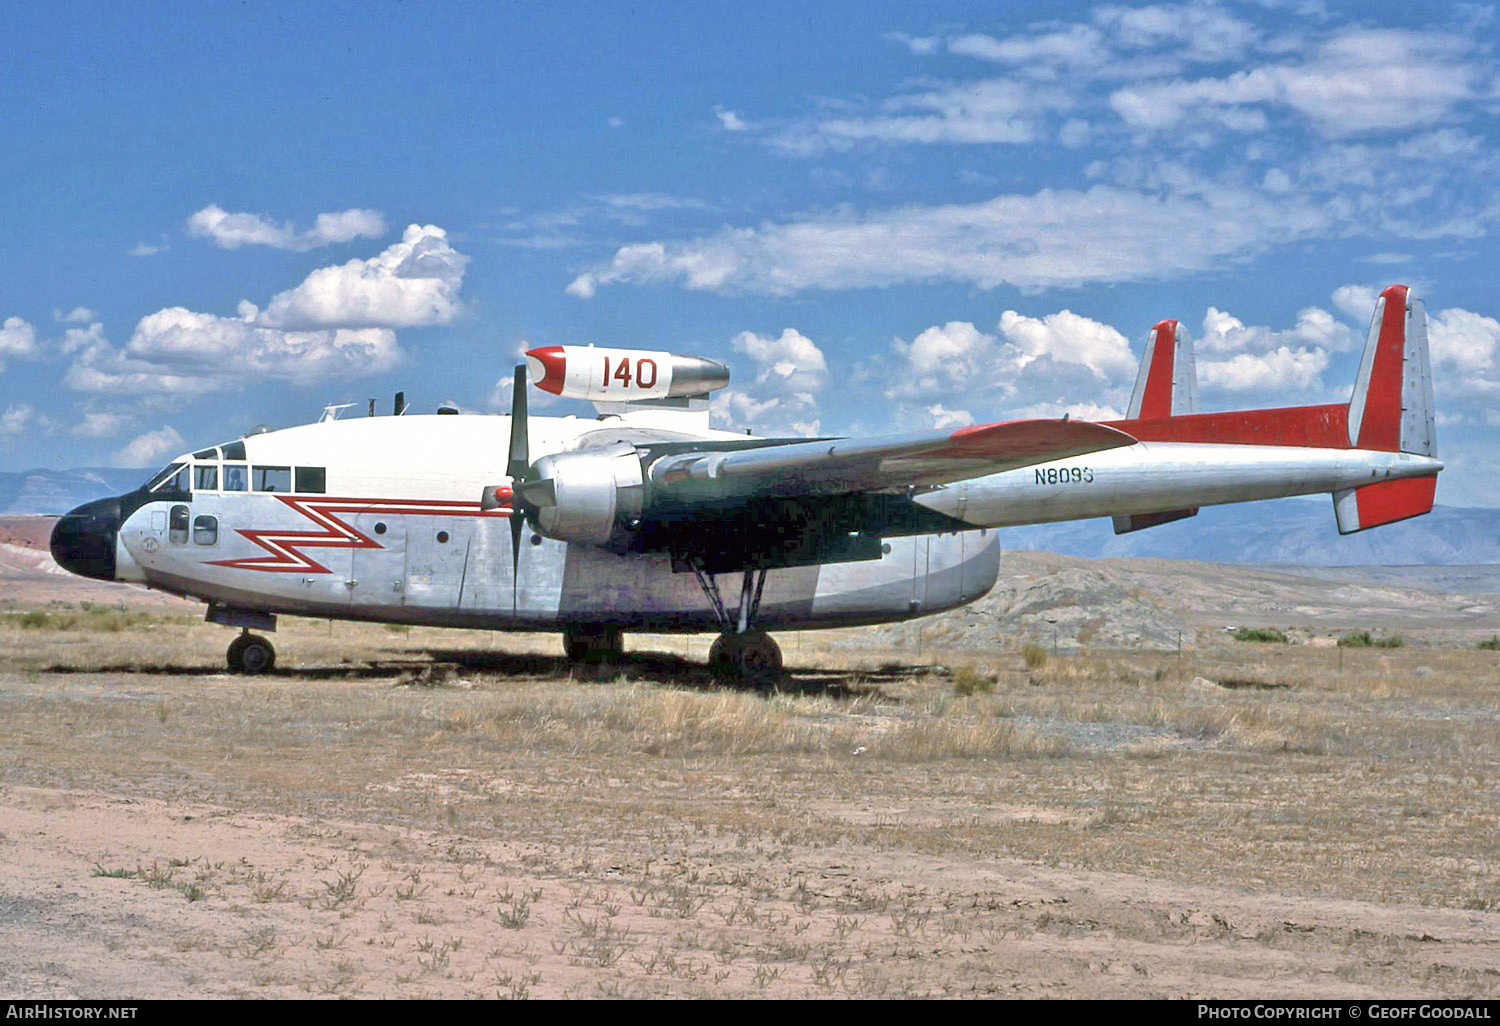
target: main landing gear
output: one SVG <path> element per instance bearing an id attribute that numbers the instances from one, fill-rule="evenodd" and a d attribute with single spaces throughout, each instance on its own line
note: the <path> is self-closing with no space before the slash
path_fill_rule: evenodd
<path id="1" fill-rule="evenodd" d="M 564 647 L 567 658 L 573 663 L 604 663 L 618 661 L 624 652 L 622 631 L 617 628 L 580 628 L 567 628 L 564 633 Z"/>
<path id="2" fill-rule="evenodd" d="M 246 630 L 229 645 L 227 652 L 228 665 L 231 672 L 255 675 L 270 672 L 275 666 L 275 649 L 267 639 L 250 633 Z"/>
<path id="3" fill-rule="evenodd" d="M 719 590 L 716 577 L 695 564 L 693 570 L 700 587 L 709 600 L 721 628 L 721 633 L 710 648 L 709 668 L 717 677 L 758 684 L 771 682 L 782 674 L 783 664 L 780 648 L 771 637 L 755 626 L 768 570 L 744 570 L 738 606 L 733 616 L 729 613 Z"/>

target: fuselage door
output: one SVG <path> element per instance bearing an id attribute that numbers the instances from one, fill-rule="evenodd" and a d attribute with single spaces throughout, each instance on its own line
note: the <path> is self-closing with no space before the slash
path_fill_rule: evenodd
<path id="1" fill-rule="evenodd" d="M 352 606 L 378 608 L 405 605 L 405 589 L 407 546 L 406 517 L 384 513 L 363 513 L 354 516 L 353 527 L 364 537 L 375 543 L 375 547 L 356 548 L 352 552 L 349 597 Z"/>

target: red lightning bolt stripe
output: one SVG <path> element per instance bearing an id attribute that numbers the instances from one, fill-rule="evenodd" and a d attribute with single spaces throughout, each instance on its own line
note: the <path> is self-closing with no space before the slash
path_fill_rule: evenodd
<path id="1" fill-rule="evenodd" d="M 355 549 L 382 549 L 381 544 L 352 527 L 336 514 L 380 513 L 395 516 L 510 517 L 510 509 L 481 510 L 478 503 L 432 500 L 413 500 L 306 497 L 278 495 L 279 501 L 319 526 L 320 530 L 237 529 L 237 533 L 261 548 L 270 555 L 208 562 L 212 565 L 265 572 L 326 574 L 333 572 L 302 550 L 313 548 Z"/>

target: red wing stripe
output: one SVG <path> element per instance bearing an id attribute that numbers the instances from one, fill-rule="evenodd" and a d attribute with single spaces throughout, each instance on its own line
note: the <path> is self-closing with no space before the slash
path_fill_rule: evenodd
<path id="1" fill-rule="evenodd" d="M 321 528 L 317 531 L 276 529 L 237 529 L 237 533 L 269 554 L 264 556 L 208 562 L 213 565 L 264 572 L 326 574 L 332 572 L 303 550 L 311 548 L 356 549 L 382 549 L 382 545 L 354 528 L 337 515 L 379 514 L 413 516 L 482 517 L 510 517 L 508 507 L 485 511 L 475 502 L 427 500 L 336 498 L 277 495 L 280 501 Z"/>

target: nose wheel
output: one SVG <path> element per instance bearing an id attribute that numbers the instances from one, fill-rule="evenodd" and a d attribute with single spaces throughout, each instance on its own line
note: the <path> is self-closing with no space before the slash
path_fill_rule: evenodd
<path id="1" fill-rule="evenodd" d="M 270 672 L 275 666 L 275 650 L 271 643 L 263 637 L 244 632 L 229 645 L 227 652 L 227 660 L 230 672 L 248 675 L 256 675 Z"/>

